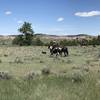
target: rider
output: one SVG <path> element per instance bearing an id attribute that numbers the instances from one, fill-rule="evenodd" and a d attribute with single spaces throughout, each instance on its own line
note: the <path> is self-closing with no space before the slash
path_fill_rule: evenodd
<path id="1" fill-rule="evenodd" d="M 53 41 L 53 46 L 52 44 L 53 48 L 59 47 L 58 43 L 55 41 Z"/>

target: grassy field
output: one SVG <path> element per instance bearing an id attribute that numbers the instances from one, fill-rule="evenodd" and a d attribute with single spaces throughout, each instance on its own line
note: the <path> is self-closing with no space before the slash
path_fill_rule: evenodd
<path id="1" fill-rule="evenodd" d="M 7 80 L 8 79 L 0 79 L 0 100 L 99 100 L 100 98 L 100 46 L 95 47 L 95 48 L 91 46 L 87 47 L 68 47 L 69 51 L 69 56 L 67 57 L 50 57 L 49 50 L 45 47 L 34 47 L 36 46 L 30 47 L 9 47 L 1 46 L 0 49 L 0 72 L 9 73 L 7 74 L 11 76 L 11 79 Z M 45 74 L 41 72 L 46 69 L 50 71 L 49 75 L 45 75 Z M 41 52 L 46 50 L 47 54 L 42 54 Z M 32 79 L 26 78 L 28 77 L 32 77 Z"/>

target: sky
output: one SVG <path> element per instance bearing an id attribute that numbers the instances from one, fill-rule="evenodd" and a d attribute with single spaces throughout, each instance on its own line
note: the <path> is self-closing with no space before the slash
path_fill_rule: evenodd
<path id="1" fill-rule="evenodd" d="M 32 23 L 32 27 L 35 33 L 40 33 L 56 35 L 71 35 L 80 34 L 99 35 L 100 33 L 100 0 L 0 0 L 0 35 L 12 35 L 21 34 L 18 32 L 18 28 L 20 28 L 26 20 L 26 22 L 28 22 Z"/>

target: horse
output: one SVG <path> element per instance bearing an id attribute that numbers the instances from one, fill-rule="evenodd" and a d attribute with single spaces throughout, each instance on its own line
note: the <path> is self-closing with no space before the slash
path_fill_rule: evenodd
<path id="1" fill-rule="evenodd" d="M 66 47 L 58 47 L 48 46 L 48 49 L 50 49 L 51 56 L 52 55 L 56 54 L 56 56 L 60 55 L 61 57 L 63 52 L 64 54 L 64 56 L 68 56 L 69 55 L 68 50 L 68 48 Z"/>
<path id="2" fill-rule="evenodd" d="M 51 55 L 57 54 L 56 55 L 56 57 L 59 55 L 60 51 L 58 48 L 59 47 L 48 46 L 48 48 L 50 51 Z"/>
<path id="3" fill-rule="evenodd" d="M 62 46 L 62 54 L 63 52 L 65 57 L 69 55 L 69 53 L 68 48 L 64 46 L 63 48 Z"/>

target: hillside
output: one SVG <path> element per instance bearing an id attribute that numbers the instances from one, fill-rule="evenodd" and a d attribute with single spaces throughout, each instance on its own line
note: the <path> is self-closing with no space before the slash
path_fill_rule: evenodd
<path id="1" fill-rule="evenodd" d="M 83 38 L 93 38 L 95 36 L 84 34 L 72 35 L 54 35 L 42 34 L 35 34 L 35 36 L 46 39 L 70 39 Z"/>
<path id="2" fill-rule="evenodd" d="M 69 39 L 67 40 L 78 39 L 76 38 L 81 39 L 85 39 L 83 38 L 88 39 L 93 39 L 91 38 L 96 37 L 94 36 L 85 34 L 71 35 L 51 35 L 47 34 L 37 33 L 38 34 L 34 34 L 34 36 L 40 38 L 43 42 L 53 40 L 58 40 Z M 6 36 L 0 35 L 0 41 L 11 41 L 18 35 L 8 35 Z"/>

